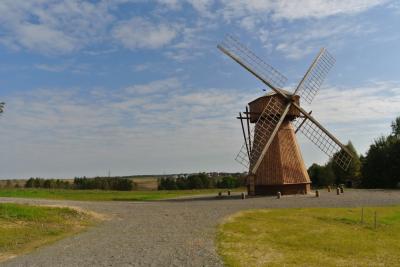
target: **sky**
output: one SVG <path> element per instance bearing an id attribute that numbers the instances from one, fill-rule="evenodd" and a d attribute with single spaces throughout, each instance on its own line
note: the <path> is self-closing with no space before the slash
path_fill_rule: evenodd
<path id="1" fill-rule="evenodd" d="M 336 59 L 336 63 L 312 104 L 302 106 L 307 110 L 313 110 L 313 116 L 343 143 L 352 142 L 359 153 L 365 153 L 375 138 L 390 133 L 390 124 L 400 113 L 400 5 L 398 1 L 376 0 L 304 0 L 300 1 L 282 0 L 196 0 L 94 0 L 90 1 L 74 0 L 63 1 L 47 0 L 0 0 L 0 101 L 6 102 L 5 112 L 0 118 L 0 178 L 54 177 L 63 178 L 78 176 L 115 175 L 183 173 L 205 171 L 244 171 L 234 159 L 243 142 L 240 124 L 236 117 L 250 101 L 263 94 L 264 85 L 216 48 L 226 34 L 233 34 L 260 57 L 284 74 L 288 79 L 285 89 L 293 91 L 321 47 L 325 47 Z M 299 141 L 307 167 L 314 162 L 323 163 L 328 160 L 326 156 L 300 135 Z"/>

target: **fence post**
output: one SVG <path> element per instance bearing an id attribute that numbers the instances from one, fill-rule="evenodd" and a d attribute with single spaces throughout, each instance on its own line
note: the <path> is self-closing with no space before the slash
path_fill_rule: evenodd
<path id="1" fill-rule="evenodd" d="M 364 210 L 362 206 L 361 213 L 361 223 L 365 222 L 364 221 Z"/>

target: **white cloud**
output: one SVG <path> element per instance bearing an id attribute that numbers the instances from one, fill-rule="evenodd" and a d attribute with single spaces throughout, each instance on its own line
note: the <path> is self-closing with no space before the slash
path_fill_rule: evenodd
<path id="1" fill-rule="evenodd" d="M 161 93 L 170 91 L 174 91 L 180 88 L 181 84 L 179 80 L 175 78 L 168 78 L 168 79 L 152 81 L 152 82 L 145 84 L 140 84 L 131 86 L 125 89 L 125 91 L 129 93 L 142 94 L 146 94 Z"/>
<path id="2" fill-rule="evenodd" d="M 47 54 L 60 54 L 72 52 L 96 40 L 101 39 L 106 26 L 113 19 L 108 10 L 110 7 L 102 1 L 97 3 L 92 3 L 78 0 L 62 1 L 41 0 L 29 1 L 4 0 L 0 2 L 0 28 L 7 33 L 1 40 L 2 43 L 16 49 L 22 48 Z"/>
<path id="3" fill-rule="evenodd" d="M 251 0 L 247 1 L 237 0 L 222 0 L 223 6 L 222 12 L 226 19 L 229 19 L 246 16 L 251 14 L 265 17 L 266 15 L 270 15 L 276 19 L 285 19 L 289 20 L 311 18 L 321 18 L 341 14 L 354 14 L 362 12 L 376 6 L 381 5 L 387 2 L 386 0 L 335 0 L 331 1 L 317 0 L 306 0 L 298 1 L 286 0 L 276 1 L 270 0 L 266 1 L 262 0 Z"/>
<path id="4" fill-rule="evenodd" d="M 364 123 L 367 121 L 389 121 L 399 115 L 400 111 L 400 97 L 396 92 L 400 91 L 400 82 L 375 82 L 367 85 L 351 88 L 337 88 L 333 87 L 321 90 L 321 91 L 311 106 L 321 120 L 331 123 L 342 124 Z"/>
<path id="5" fill-rule="evenodd" d="M 177 10 L 181 9 L 182 5 L 181 7 L 181 2 L 178 0 L 157 0 L 158 3 L 168 8 L 168 9 Z"/>
<path id="6" fill-rule="evenodd" d="M 115 26 L 112 32 L 113 37 L 118 41 L 124 46 L 129 49 L 136 49 L 140 48 L 145 49 L 154 49 L 162 47 L 168 44 L 176 37 L 177 33 L 176 28 L 168 24 L 161 23 L 159 24 L 155 24 L 143 18 L 135 17 L 129 20 L 121 22 Z"/>
<path id="7" fill-rule="evenodd" d="M 344 22 L 333 20 L 328 20 L 316 25 L 312 23 L 301 28 L 290 31 L 282 31 L 270 34 L 272 39 L 274 40 L 276 44 L 275 49 L 289 59 L 298 59 L 318 50 L 322 47 L 329 45 L 329 47 L 335 47 L 336 49 L 342 45 L 345 39 L 351 36 L 352 39 L 371 34 L 376 31 L 375 27 L 368 24 L 350 20 Z M 266 39 L 265 43 L 271 45 L 270 40 Z"/>

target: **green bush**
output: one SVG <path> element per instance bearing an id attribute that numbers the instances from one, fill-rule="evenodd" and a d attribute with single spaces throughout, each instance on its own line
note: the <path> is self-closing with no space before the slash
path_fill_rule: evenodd
<path id="1" fill-rule="evenodd" d="M 114 190 L 127 191 L 132 190 L 133 186 L 133 181 L 127 178 L 113 177 L 100 177 L 90 178 L 82 177 L 84 178 L 75 177 L 74 180 L 74 188 L 79 189 L 93 189 L 110 190 Z"/>

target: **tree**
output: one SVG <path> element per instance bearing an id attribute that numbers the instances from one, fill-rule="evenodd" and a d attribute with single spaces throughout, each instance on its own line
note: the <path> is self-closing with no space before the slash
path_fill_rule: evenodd
<path id="1" fill-rule="evenodd" d="M 329 162 L 328 163 L 322 166 L 314 163 L 307 170 L 313 185 L 317 187 L 322 186 L 327 186 L 332 185 L 335 181 L 335 177 L 332 168 L 332 164 L 333 163 Z"/>
<path id="2" fill-rule="evenodd" d="M 398 117 L 391 123 L 392 133 L 388 137 L 383 136 L 375 140 L 368 150 L 366 155 L 363 159 L 361 172 L 362 174 L 362 185 L 368 188 L 393 188 L 398 186 L 400 182 L 400 117 Z"/>
<path id="3" fill-rule="evenodd" d="M 398 139 L 400 139 L 400 117 L 398 117 L 392 122 L 391 126 L 392 130 L 392 136 L 393 136 Z"/>
<path id="4" fill-rule="evenodd" d="M 349 141 L 346 147 L 352 155 L 353 157 L 347 169 L 348 170 L 343 170 L 341 167 L 336 164 L 331 162 L 336 184 L 341 184 L 350 181 L 354 184 L 359 184 L 361 179 L 361 163 L 360 158 L 352 143 Z M 345 153 L 341 151 L 340 151 L 339 153 Z"/>

